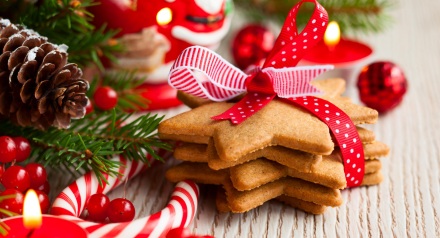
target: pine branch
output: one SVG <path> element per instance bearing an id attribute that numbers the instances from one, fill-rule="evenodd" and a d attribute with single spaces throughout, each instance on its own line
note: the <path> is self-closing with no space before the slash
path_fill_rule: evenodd
<path id="1" fill-rule="evenodd" d="M 374 33 L 382 31 L 392 22 L 392 18 L 385 12 L 394 5 L 389 1 L 385 0 L 319 0 L 320 4 L 325 7 L 329 15 L 329 20 L 338 22 L 343 33 L 355 33 L 359 32 L 368 33 Z M 282 23 L 293 6 L 299 2 L 299 0 L 279 0 L 275 1 L 265 0 L 234 0 L 238 7 L 247 13 L 250 18 L 257 21 L 267 20 L 268 16 Z M 300 27 L 305 26 L 314 10 L 314 4 L 305 3 L 299 10 L 297 17 L 297 23 Z"/>
<path id="2" fill-rule="evenodd" d="M 98 86 L 110 86 L 117 92 L 118 96 L 118 103 L 116 109 L 123 111 L 138 111 L 142 109 L 147 109 L 150 101 L 142 96 L 142 93 L 146 92 L 146 89 L 138 89 L 138 87 L 145 81 L 145 77 L 136 77 L 136 70 L 122 70 L 115 73 L 108 74 L 101 78 L 96 77 L 93 81 L 87 94 L 88 98 L 93 100 L 93 96 Z M 99 110 L 97 107 L 95 110 Z"/>
<path id="3" fill-rule="evenodd" d="M 21 0 L 17 0 L 17 4 L 11 3 L 0 3 L 0 16 L 8 18 L 13 22 L 20 22 L 41 35 L 48 37 L 50 42 L 57 44 L 64 44 L 68 45 L 69 61 L 77 64 L 81 67 L 90 65 L 94 63 L 102 70 L 103 66 L 99 57 L 105 55 L 112 59 L 116 59 L 112 56 L 112 52 L 123 51 L 123 47 L 118 44 L 110 44 L 110 39 L 118 33 L 118 30 L 105 30 L 105 25 L 98 30 L 90 23 L 94 16 L 85 9 L 98 4 L 91 0 L 86 0 L 82 1 L 74 0 L 52 0 L 38 1 L 34 4 L 29 1 Z"/>
<path id="4" fill-rule="evenodd" d="M 66 130 L 60 130 L 53 127 L 44 132 L 38 130 L 30 127 L 18 127 L 9 121 L 0 122 L 0 131 L 2 135 L 15 136 L 21 136 L 26 138 L 31 142 L 32 150 L 31 158 L 35 158 L 36 162 L 44 163 L 44 166 L 63 166 L 74 167 L 76 171 L 82 168 L 86 171 L 92 170 L 95 171 L 96 175 L 106 181 L 103 174 L 106 173 L 111 176 L 117 176 L 121 175 L 118 171 L 122 164 L 109 159 L 113 156 L 121 153 L 126 159 L 138 161 L 148 164 L 147 153 L 157 160 L 164 161 L 156 152 L 153 148 L 172 149 L 169 145 L 157 138 L 156 129 L 163 117 L 151 116 L 150 114 L 140 117 L 127 125 L 123 125 L 132 114 L 118 113 L 114 110 L 100 113 L 91 113 L 82 119 L 73 121 L 70 128 Z"/>

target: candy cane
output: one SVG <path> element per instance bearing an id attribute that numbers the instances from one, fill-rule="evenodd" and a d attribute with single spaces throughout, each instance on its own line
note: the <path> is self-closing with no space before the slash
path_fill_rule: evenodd
<path id="1" fill-rule="evenodd" d="M 172 194 L 171 199 L 167 206 L 161 211 L 153 215 L 129 222 L 121 223 L 103 224 L 91 222 L 78 218 L 83 211 L 86 203 L 90 196 L 97 193 L 107 193 L 116 187 L 121 184 L 121 180 L 109 176 L 105 176 L 109 183 L 101 187 L 95 174 L 91 172 L 89 172 L 64 189 L 56 199 L 51 210 L 51 215 L 58 215 L 77 224 L 85 229 L 89 234 L 89 238 L 100 237 L 119 237 L 123 238 L 138 237 L 162 237 L 167 234 L 169 230 L 179 227 L 187 227 L 191 222 L 196 212 L 198 202 L 199 190 L 197 185 L 190 181 L 184 181 L 177 184 Z M 129 161 L 120 156 L 114 159 L 127 166 L 118 170 L 123 174 L 122 181 L 132 178 L 148 167 L 146 164 L 133 161 Z M 164 159 L 171 157 L 172 153 L 164 150 L 159 150 L 158 153 Z M 147 158 L 150 163 L 154 163 L 155 160 L 149 155 Z"/>

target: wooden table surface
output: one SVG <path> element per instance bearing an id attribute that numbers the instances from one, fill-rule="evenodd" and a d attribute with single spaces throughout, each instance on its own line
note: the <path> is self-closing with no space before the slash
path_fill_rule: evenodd
<path id="1" fill-rule="evenodd" d="M 196 216 L 189 228 L 195 233 L 202 235 L 212 235 L 216 237 L 405 237 L 440 237 L 440 134 L 437 130 L 440 126 L 440 6 L 440 1 L 428 1 L 400 0 L 392 12 L 395 22 L 387 32 L 360 38 L 375 48 L 374 60 L 390 60 L 401 66 L 405 73 L 409 82 L 409 90 L 402 105 L 388 114 L 380 116 L 378 124 L 366 127 L 376 133 L 376 138 L 390 146 L 392 151 L 390 156 L 382 159 L 384 180 L 379 186 L 356 188 L 342 191 L 344 203 L 340 208 L 330 208 L 322 215 L 311 215 L 274 201 L 268 202 L 262 206 L 243 214 L 219 214 L 215 207 L 216 187 L 201 185 L 201 195 Z M 164 164 L 158 164 L 127 183 L 127 196 L 135 205 L 137 218 L 158 212 L 166 205 L 174 185 L 164 178 L 165 170 L 177 162 L 173 159 Z M 51 200 L 72 181 L 71 177 L 59 172 L 53 171 L 48 175 L 52 187 Z M 159 113 L 166 113 L 168 117 L 187 110 L 184 106 Z M 352 85 L 348 90 L 347 94 L 357 101 L 357 92 Z M 122 196 L 122 187 L 110 193 L 110 199 Z M 228 39 L 219 51 L 227 57 Z"/>

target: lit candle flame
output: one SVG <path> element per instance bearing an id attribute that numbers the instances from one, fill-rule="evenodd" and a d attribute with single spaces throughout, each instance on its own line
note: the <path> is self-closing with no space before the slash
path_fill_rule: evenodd
<path id="1" fill-rule="evenodd" d="M 41 210 L 38 197 L 36 193 L 33 189 L 29 189 L 25 196 L 23 208 L 23 218 L 24 226 L 28 229 L 35 229 L 40 227 L 42 223 L 42 219 Z"/>
<path id="2" fill-rule="evenodd" d="M 333 21 L 331 22 L 330 22 L 327 28 L 324 36 L 324 40 L 325 44 L 329 47 L 330 50 L 334 50 L 335 46 L 339 43 L 340 39 L 340 29 L 338 23 L 334 21 Z"/>
<path id="3" fill-rule="evenodd" d="M 157 14 L 156 19 L 158 24 L 161 25 L 165 25 L 171 22 L 172 20 L 172 12 L 170 8 L 162 8 Z"/>

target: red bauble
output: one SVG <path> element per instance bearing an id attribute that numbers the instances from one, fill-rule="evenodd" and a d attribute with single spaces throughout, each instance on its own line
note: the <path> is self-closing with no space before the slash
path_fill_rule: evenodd
<path id="1" fill-rule="evenodd" d="M 0 196 L 13 195 L 15 195 L 15 198 L 11 198 L 3 200 L 0 204 L 0 208 L 19 214 L 22 214 L 23 210 L 24 195 L 19 191 L 16 189 L 8 189 L 4 191 L 3 191 Z M 3 216 L 5 216 L 4 213 Z"/>
<path id="2" fill-rule="evenodd" d="M 45 183 L 37 188 L 32 188 L 35 190 L 41 191 L 48 195 L 50 191 L 50 185 L 48 181 L 46 179 Z"/>
<path id="3" fill-rule="evenodd" d="M 17 150 L 16 145 L 14 141 L 11 137 L 5 136 L 1 136 L 0 139 L 0 162 L 4 163 L 8 163 L 13 161 L 16 158 L 17 154 Z"/>
<path id="4" fill-rule="evenodd" d="M 104 221 L 107 217 L 107 212 L 110 202 L 109 198 L 106 195 L 102 194 L 93 194 L 89 199 L 87 203 L 88 217 L 93 220 L 100 221 Z"/>
<path id="5" fill-rule="evenodd" d="M 14 137 L 13 139 L 16 145 L 17 152 L 16 161 L 17 162 L 21 162 L 26 160 L 29 156 L 31 152 L 31 148 L 30 144 L 28 140 L 22 137 Z"/>
<path id="6" fill-rule="evenodd" d="M 35 191 L 39 200 L 41 210 L 42 214 L 47 214 L 47 213 L 49 209 L 50 204 L 48 196 L 44 192 L 36 190 L 37 191 Z"/>
<path id="7" fill-rule="evenodd" d="M 98 88 L 95 93 L 94 95 L 94 99 L 96 106 L 103 110 L 109 110 L 114 108 L 117 104 L 118 100 L 118 96 L 115 90 L 112 88 L 108 86 L 103 86 L 105 87 Z"/>
<path id="8" fill-rule="evenodd" d="M 33 189 L 37 189 L 44 184 L 47 180 L 47 173 L 44 167 L 41 165 L 37 163 L 31 163 L 27 165 L 26 164 L 25 169 L 28 173 L 30 177 L 30 187 Z"/>
<path id="9" fill-rule="evenodd" d="M 129 200 L 121 198 L 118 198 L 111 201 L 108 208 L 107 214 L 111 222 L 115 223 L 131 221 L 134 219 L 135 215 L 135 209 L 133 205 Z"/>
<path id="10" fill-rule="evenodd" d="M 239 68 L 244 69 L 252 65 L 261 66 L 264 61 L 269 55 L 273 47 L 275 42 L 275 38 L 272 32 L 262 26 L 258 25 L 249 25 L 239 31 L 239 32 L 233 41 L 232 53 L 236 64 Z"/>
<path id="11" fill-rule="evenodd" d="M 365 103 L 367 106 L 377 110 L 378 112 L 383 113 L 388 111 L 394 108 L 400 104 L 407 90 L 408 85 L 405 77 L 401 69 L 396 65 L 390 62 L 375 62 L 363 68 L 362 72 L 359 76 L 357 84 L 361 101 Z"/>
<path id="12" fill-rule="evenodd" d="M 21 192 L 25 191 L 26 189 L 30 187 L 30 177 L 28 173 L 23 167 L 19 166 L 11 166 L 4 172 L 1 179 L 3 186 L 7 189 L 16 189 L 20 191 Z"/>

